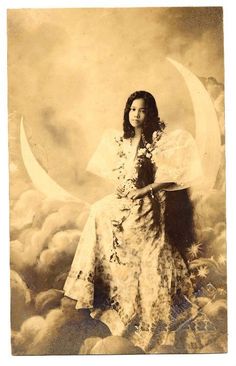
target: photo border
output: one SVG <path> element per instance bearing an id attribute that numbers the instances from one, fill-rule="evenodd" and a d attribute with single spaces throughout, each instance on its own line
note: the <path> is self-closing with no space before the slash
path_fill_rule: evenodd
<path id="1" fill-rule="evenodd" d="M 236 186 L 236 176 L 234 168 L 234 157 L 236 157 L 235 129 L 236 121 L 235 105 L 236 87 L 236 74 L 235 67 L 236 63 L 235 46 L 236 22 L 234 18 L 236 5 L 226 0 L 222 1 L 201 0 L 195 1 L 167 1 L 163 0 L 155 1 L 109 1 L 41 0 L 18 0 L 12 1 L 1 1 L 0 9 L 1 43 L 0 91 L 2 126 L 0 136 L 0 192 L 1 212 L 0 220 L 1 226 L 0 230 L 1 235 L 0 273 L 2 281 L 2 287 L 0 305 L 0 342 L 1 346 L 0 359 L 4 365 L 12 364 L 21 365 L 36 364 L 56 362 L 58 366 L 64 364 L 66 360 L 72 365 L 90 365 L 93 361 L 100 365 L 117 365 L 121 362 L 133 362 L 137 365 L 141 365 L 145 362 L 154 365 L 170 365 L 174 363 L 183 366 L 188 365 L 194 366 L 200 363 L 209 366 L 228 365 L 236 366 L 236 352 L 235 348 L 236 340 L 236 317 L 234 313 L 236 306 L 235 271 L 236 252 L 235 237 L 235 211 L 234 207 Z M 10 344 L 10 302 L 9 249 L 9 191 L 8 168 L 8 138 L 7 115 L 7 51 L 6 20 L 7 9 L 34 8 L 54 8 L 111 7 L 115 8 L 122 7 L 170 7 L 192 6 L 223 6 L 224 20 L 225 101 L 226 160 L 226 195 L 227 217 L 227 256 L 228 278 L 228 353 L 224 354 L 170 355 L 156 355 L 82 356 L 39 356 L 12 356 Z"/>

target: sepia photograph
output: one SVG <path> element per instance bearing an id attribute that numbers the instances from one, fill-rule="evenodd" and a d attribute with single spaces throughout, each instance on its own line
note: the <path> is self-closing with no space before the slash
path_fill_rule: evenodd
<path id="1" fill-rule="evenodd" d="M 224 22 L 223 7 L 118 7 L 68 8 L 27 8 L 7 10 L 8 143 L 9 148 L 10 282 L 11 353 L 15 356 L 69 355 L 224 354 L 228 352 L 227 290 L 225 135 Z"/>

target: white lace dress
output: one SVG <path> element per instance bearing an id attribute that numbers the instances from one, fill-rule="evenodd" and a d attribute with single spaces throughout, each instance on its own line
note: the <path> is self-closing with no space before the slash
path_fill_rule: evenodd
<path id="1" fill-rule="evenodd" d="M 160 323 L 168 325 L 170 320 L 171 297 L 179 286 L 183 288 L 189 284 L 189 280 L 186 266 L 180 254 L 168 242 L 165 236 L 165 224 L 164 220 L 165 204 L 165 191 L 160 191 L 153 197 L 149 195 L 133 201 L 126 197 L 118 197 L 116 193 L 107 196 L 92 205 L 88 219 L 81 236 L 75 256 L 67 279 L 64 287 L 65 295 L 77 301 L 76 308 L 94 308 L 99 307 L 115 309 L 125 325 L 129 324 L 133 318 L 138 318 L 144 329 L 153 329 Z M 147 144 L 146 148 L 138 150 L 135 156 L 129 153 L 129 147 L 130 141 L 122 138 L 114 138 L 112 144 L 117 147 L 113 158 L 107 149 L 108 157 L 98 167 L 95 162 L 102 162 L 102 146 L 98 149 L 90 164 L 90 171 L 100 170 L 100 175 L 107 175 L 112 174 L 118 185 L 123 187 L 126 192 L 135 187 L 139 159 L 148 154 L 156 166 L 156 180 L 163 182 L 175 181 L 181 188 L 187 186 L 202 173 L 197 150 L 193 138 L 187 131 L 177 130 L 169 134 L 164 133 L 160 139 L 154 137 L 152 144 Z M 158 208 L 159 216 L 155 216 Z M 113 169 L 109 167 L 114 164 Z"/>

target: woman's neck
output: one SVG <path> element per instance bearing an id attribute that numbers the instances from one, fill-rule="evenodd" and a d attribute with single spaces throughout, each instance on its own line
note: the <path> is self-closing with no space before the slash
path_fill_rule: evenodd
<path id="1" fill-rule="evenodd" d="M 140 128 L 135 128 L 135 132 L 134 139 L 140 139 L 142 133 L 142 129 Z"/>

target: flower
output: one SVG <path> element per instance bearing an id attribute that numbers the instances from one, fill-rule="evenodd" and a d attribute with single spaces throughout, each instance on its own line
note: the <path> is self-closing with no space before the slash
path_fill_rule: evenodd
<path id="1" fill-rule="evenodd" d="M 162 135 L 163 131 L 154 131 L 152 135 L 152 139 L 154 143 L 155 142 L 159 141 Z"/>
<path id="2" fill-rule="evenodd" d="M 141 148 L 140 150 L 139 148 L 138 155 L 138 156 L 142 156 L 146 154 L 146 149 L 145 148 Z"/>
<path id="3" fill-rule="evenodd" d="M 146 157 L 149 158 L 153 157 L 152 156 L 152 154 L 150 153 L 146 153 Z"/>
<path id="4" fill-rule="evenodd" d="M 148 144 L 147 142 L 146 147 L 149 151 L 152 147 L 153 146 L 149 143 Z"/>
<path id="5" fill-rule="evenodd" d="M 154 131 L 152 137 L 153 139 L 157 138 L 158 134 L 157 131 Z"/>

